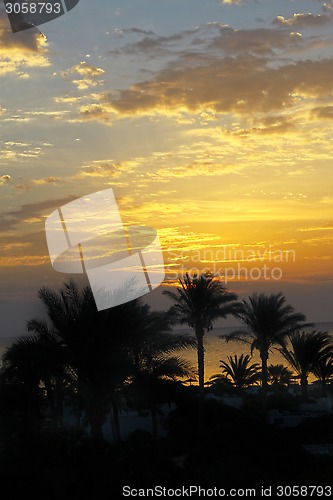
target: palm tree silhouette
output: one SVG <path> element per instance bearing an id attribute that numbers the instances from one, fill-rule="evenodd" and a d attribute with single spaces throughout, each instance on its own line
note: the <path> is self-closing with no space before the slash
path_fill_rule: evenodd
<path id="1" fill-rule="evenodd" d="M 158 402 L 164 389 L 170 389 L 170 381 L 177 382 L 180 378 L 194 376 L 193 370 L 189 363 L 175 354 L 181 349 L 195 347 L 193 340 L 183 335 L 177 335 L 165 332 L 152 336 L 146 338 L 142 346 L 138 361 L 134 366 L 132 381 L 133 388 L 137 396 L 140 400 L 140 404 L 148 404 L 151 412 L 152 422 L 152 432 L 154 437 L 158 438 L 158 426 L 157 422 Z"/>
<path id="2" fill-rule="evenodd" d="M 116 393 L 128 374 L 129 366 L 126 346 L 127 332 L 126 328 L 131 317 L 131 307 L 130 303 L 103 311 L 98 312 L 91 289 L 87 287 L 80 290 L 74 282 L 70 281 L 63 286 L 58 292 L 43 287 L 38 294 L 46 309 L 52 330 L 60 338 L 64 348 L 64 354 L 67 368 L 73 378 L 75 389 L 89 423 L 92 437 L 98 439 L 103 438 L 102 429 L 110 404 L 117 412 Z M 35 319 L 28 323 L 28 327 L 40 335 L 45 329 L 45 322 Z"/>
<path id="3" fill-rule="evenodd" d="M 229 314 L 234 314 L 237 310 L 237 295 L 228 291 L 219 280 L 211 274 L 207 274 L 195 275 L 191 278 L 187 272 L 183 279 L 179 279 L 179 287 L 176 292 L 168 291 L 163 292 L 168 296 L 176 303 L 170 310 L 170 315 L 174 318 L 175 322 L 187 325 L 194 329 L 197 342 L 198 374 L 199 380 L 199 391 L 200 399 L 203 400 L 204 394 L 204 334 L 213 328 L 213 324 L 216 319 L 221 317 L 224 318 Z"/>
<path id="4" fill-rule="evenodd" d="M 324 367 L 328 356 L 332 356 L 332 345 L 329 333 L 315 330 L 310 332 L 302 331 L 303 332 L 296 331 L 288 335 L 289 343 L 285 345 L 279 350 L 297 374 L 300 379 L 302 398 L 304 402 L 308 400 L 308 378 L 309 374 L 315 371 L 319 374 Z"/>
<path id="5" fill-rule="evenodd" d="M 92 366 L 94 365 L 94 352 L 96 352 L 96 339 L 99 334 L 97 330 L 99 323 L 94 303 L 89 289 L 80 290 L 74 282 L 70 281 L 64 285 L 60 291 L 56 292 L 45 287 L 39 290 L 38 295 L 46 309 L 51 325 L 64 344 L 66 359 L 71 370 L 78 396 L 84 403 L 87 418 L 91 428 L 92 437 L 101 437 L 101 426 L 104 421 L 104 413 L 101 408 L 101 397 L 97 384 L 93 384 Z M 39 333 L 45 325 L 37 319 L 33 319 L 28 327 Z M 89 350 L 91 355 L 89 358 Z"/>
<path id="6" fill-rule="evenodd" d="M 68 378 L 65 368 L 64 353 L 63 347 L 60 339 L 54 331 L 48 329 L 46 323 L 40 322 L 40 330 L 34 335 L 30 335 L 22 337 L 13 343 L 4 353 L 3 358 L 2 378 L 8 382 L 16 381 L 24 385 L 27 389 L 27 396 L 32 403 L 36 415 L 39 413 L 37 396 L 40 391 L 40 383 L 45 387 L 46 397 L 53 421 L 54 428 L 61 424 L 62 414 L 62 400 L 59 396 L 62 386 Z"/>
<path id="7" fill-rule="evenodd" d="M 268 381 L 272 387 L 277 388 L 277 389 L 287 387 L 290 385 L 292 377 L 292 373 L 287 367 L 282 364 L 276 364 L 274 365 L 272 364 L 268 366 Z"/>
<path id="8" fill-rule="evenodd" d="M 27 338 L 25 339 L 20 339 L 13 343 L 11 347 L 6 349 L 2 359 L 3 363 L 1 370 L 1 381 L 12 387 L 17 386 L 21 388 L 21 397 L 24 401 L 22 412 L 22 427 L 29 430 L 32 434 L 40 432 L 41 416 L 41 390 L 39 386 L 40 382 L 40 372 L 36 362 L 31 355 L 34 350 L 33 343 Z"/>
<path id="9" fill-rule="evenodd" d="M 211 381 L 228 380 L 237 389 L 243 389 L 257 383 L 260 379 L 260 365 L 257 363 L 250 364 L 251 356 L 242 354 L 239 356 L 227 356 L 227 361 L 221 361 L 222 374 L 213 375 L 210 379 Z"/>
<path id="10" fill-rule="evenodd" d="M 26 326 L 33 334 L 21 338 L 8 349 L 4 357 L 5 365 L 3 371 L 4 376 L 23 382 L 29 389 L 32 410 L 37 416 L 41 382 L 45 387 L 48 403 L 60 423 L 62 411 L 63 390 L 65 383 L 72 386 L 72 399 L 84 412 L 90 426 L 91 436 L 96 439 L 103 439 L 102 427 L 110 408 L 115 443 L 120 441 L 119 404 L 119 395 L 125 383 L 130 379 L 140 380 L 140 385 L 150 397 L 154 433 L 157 428 L 156 411 L 157 394 L 154 388 L 160 380 L 192 375 L 193 371 L 176 353 L 182 348 L 196 347 L 196 342 L 187 336 L 168 333 L 171 327 L 166 313 L 150 312 L 150 307 L 139 300 L 134 300 L 98 313 L 90 287 L 81 289 L 71 280 L 58 291 L 42 288 L 38 294 L 47 311 L 49 322 L 33 318 Z"/>
<path id="11" fill-rule="evenodd" d="M 251 348 L 251 356 L 255 348 L 259 351 L 261 362 L 262 400 L 262 407 L 265 411 L 266 407 L 268 384 L 268 363 L 269 353 L 272 347 L 278 345 L 283 345 L 285 339 L 287 335 L 300 328 L 308 325 L 304 325 L 305 318 L 304 314 L 295 312 L 294 308 L 290 305 L 286 304 L 286 300 L 281 292 L 267 296 L 264 294 L 252 294 L 248 301 L 243 300 L 236 315 L 246 327 L 246 328 L 221 336 L 225 341 L 235 340 L 249 344 Z"/>
<path id="12" fill-rule="evenodd" d="M 153 435 L 157 438 L 157 406 L 159 391 L 163 389 L 163 382 L 177 379 L 186 376 L 193 376 L 193 370 L 188 363 L 180 358 L 178 354 L 181 349 L 196 348 L 196 342 L 186 335 L 170 333 L 171 327 L 169 316 L 162 312 L 151 311 L 148 304 L 143 304 L 139 300 L 131 302 L 129 318 L 126 333 L 126 347 L 128 354 L 128 377 L 136 394 L 139 408 L 145 404 L 149 405 L 152 418 L 152 427 Z"/>
<path id="13" fill-rule="evenodd" d="M 321 355 L 320 358 L 315 361 L 312 368 L 312 373 L 320 380 L 322 388 L 322 397 L 327 397 L 327 383 L 333 381 L 333 352 L 330 351 L 326 354 Z"/>

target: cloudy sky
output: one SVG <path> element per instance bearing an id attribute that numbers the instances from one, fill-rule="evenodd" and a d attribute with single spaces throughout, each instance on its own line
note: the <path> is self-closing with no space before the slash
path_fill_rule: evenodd
<path id="1" fill-rule="evenodd" d="M 39 27 L 13 34 L 0 0 L 0 207 L 0 336 L 21 335 L 26 320 L 38 313 L 36 293 L 41 286 L 59 287 L 65 278 L 51 268 L 44 231 L 45 218 L 58 207 L 78 197 L 113 187 L 124 224 L 142 224 L 157 228 L 164 252 L 169 286 L 182 270 L 210 268 L 225 278 L 225 268 L 229 269 L 228 287 L 244 298 L 254 291 L 284 292 L 288 300 L 312 321 L 332 321 L 332 249 L 333 207 L 332 140 L 333 106 L 333 1 L 307 0 L 129 0 L 80 0 L 79 5 L 66 15 Z M 156 308 L 170 305 L 157 289 L 149 299 Z"/>

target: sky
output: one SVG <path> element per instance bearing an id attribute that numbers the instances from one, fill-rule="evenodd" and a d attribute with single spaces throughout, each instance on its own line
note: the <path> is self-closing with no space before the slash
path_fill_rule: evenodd
<path id="1" fill-rule="evenodd" d="M 36 294 L 41 286 L 58 289 L 70 276 L 59 273 L 51 267 L 45 236 L 45 219 L 57 208 L 84 195 L 112 187 L 124 225 L 146 225 L 157 229 L 163 250 L 166 272 L 165 284 L 144 297 L 155 308 L 164 309 L 172 305 L 161 292 L 185 272 L 211 270 L 242 299 L 254 292 L 275 293 L 282 291 L 295 309 L 306 314 L 308 321 L 332 321 L 333 176 L 332 172 L 333 68 L 333 1 L 309 0 L 127 0 L 82 0 L 68 14 L 35 28 L 12 34 L 1 0 L 0 11 L 0 337 L 22 335 L 27 320 L 43 313 Z"/>

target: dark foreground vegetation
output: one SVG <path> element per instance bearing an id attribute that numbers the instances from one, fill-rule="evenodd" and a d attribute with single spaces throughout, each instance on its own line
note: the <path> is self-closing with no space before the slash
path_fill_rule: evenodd
<path id="1" fill-rule="evenodd" d="M 327 398 L 332 392 L 332 344 L 327 332 L 303 332 L 305 316 L 294 311 L 281 294 L 273 296 L 254 295 L 242 303 L 211 277 L 185 278 L 176 292 L 169 295 L 175 303 L 167 314 L 155 312 L 138 300 L 98 313 L 89 289 L 80 290 L 72 281 L 56 293 L 44 288 L 38 293 L 47 311 L 48 321 L 33 319 L 28 324 L 28 333 L 12 344 L 4 354 L 0 377 L 0 485 L 2 498 L 14 500 L 29 497 L 46 500 L 101 500 L 122 497 L 122 486 L 149 488 L 159 485 L 171 488 L 193 485 L 209 488 L 245 488 L 280 485 L 328 485 L 332 484 L 333 456 L 310 454 L 303 445 L 323 444 L 333 447 L 333 412 L 310 418 L 292 428 L 269 423 L 269 410 L 274 409 L 291 414 L 297 412 L 300 404 L 310 401 L 308 375 L 315 375 L 321 384 L 321 395 Z M 241 319 L 244 328 L 231 335 L 260 352 L 261 365 L 251 363 L 251 355 L 231 356 L 221 362 L 221 372 L 204 386 L 204 335 L 213 325 L 214 319 L 232 314 Z M 128 436 L 122 436 L 120 423 L 124 403 L 140 415 L 149 415 L 149 431 L 137 430 Z M 199 386 L 186 383 L 196 380 L 196 371 L 180 357 L 183 349 L 197 349 L 198 358 Z M 274 346 L 281 351 L 289 365 L 268 365 L 269 354 Z M 236 409 L 221 402 L 220 395 L 241 396 L 242 406 Z M 179 335 L 171 331 L 175 323 L 184 323 L 193 329 L 194 336 Z M 161 430 L 159 416 L 162 403 L 172 405 Z M 106 421 L 111 423 L 112 439 L 106 440 L 102 430 Z M 294 382 L 300 382 L 299 396 L 292 395 L 288 389 Z M 64 409 L 70 407 L 70 422 L 64 418 Z M 257 394 L 247 390 L 258 385 Z"/>
<path id="2" fill-rule="evenodd" d="M 207 488 L 258 487 L 262 485 L 326 485 L 332 482 L 333 459 L 328 457 L 315 457 L 303 449 L 302 444 L 308 441 L 310 432 L 318 440 L 333 441 L 333 416 L 314 419 L 296 429 L 280 429 L 269 426 L 260 419 L 242 411 L 234 410 L 216 402 L 206 402 L 202 427 L 198 429 L 195 417 L 198 409 L 196 400 L 190 396 L 185 398 L 167 421 L 168 437 L 156 439 L 149 433 L 137 430 L 124 442 L 115 446 L 102 440 L 97 441 L 78 432 L 61 430 L 50 434 L 32 435 L 23 443 L 13 442 L 2 445 L 0 462 L 1 490 L 3 498 L 19 499 L 28 497 L 52 500 L 88 499 L 101 500 L 121 497 L 122 487 L 126 485 L 142 488 L 158 485 L 173 487 L 187 485 L 200 485 Z"/>

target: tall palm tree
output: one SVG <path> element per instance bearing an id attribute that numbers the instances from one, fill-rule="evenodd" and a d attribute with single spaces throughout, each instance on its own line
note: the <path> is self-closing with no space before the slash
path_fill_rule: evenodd
<path id="1" fill-rule="evenodd" d="M 180 375 L 186 372 L 185 366 L 170 357 L 171 352 L 184 347 L 193 346 L 193 339 L 167 334 L 171 328 L 165 314 L 150 311 L 149 306 L 138 299 L 98 313 L 91 288 L 80 288 L 71 280 L 58 291 L 42 288 L 39 292 L 39 296 L 47 310 L 49 324 L 34 318 L 28 324 L 28 330 L 35 332 L 35 338 L 44 340 L 42 361 L 35 384 L 41 376 L 46 388 L 51 387 L 47 375 L 54 362 L 62 362 L 71 376 L 72 384 L 89 423 L 92 437 L 102 439 L 102 429 L 110 405 L 112 409 L 114 436 L 116 442 L 120 440 L 120 430 L 118 413 L 119 407 L 119 392 L 125 382 L 134 371 L 142 369 L 143 358 L 147 367 L 150 360 L 150 370 L 154 360 L 159 366 L 154 367 L 154 373 L 160 370 L 159 376 L 166 375 L 168 370 L 171 375 L 171 368 Z M 61 346 L 61 350 L 53 361 L 49 347 L 51 337 L 56 339 L 56 346 Z M 31 356 L 25 356 L 25 363 L 31 363 Z"/>
<path id="2" fill-rule="evenodd" d="M 320 380 L 322 388 L 322 397 L 327 397 L 327 383 L 333 381 L 333 352 L 328 352 L 327 354 L 323 354 L 320 358 L 315 361 L 312 368 L 312 373 Z"/>
<path id="3" fill-rule="evenodd" d="M 74 379 L 76 391 L 83 404 L 85 413 L 90 426 L 92 437 L 98 439 L 103 438 L 102 427 L 106 418 L 110 403 L 114 401 L 116 391 L 128 374 L 126 362 L 127 354 L 125 346 L 126 326 L 131 315 L 130 305 L 119 306 L 105 311 L 98 312 L 91 289 L 87 287 L 81 290 L 72 280 L 63 286 L 59 292 L 44 288 L 39 291 L 39 297 L 42 301 L 46 309 L 52 329 L 61 340 L 64 346 L 66 362 Z M 36 319 L 28 324 L 37 332 L 44 328 L 43 323 Z"/>
<path id="4" fill-rule="evenodd" d="M 227 361 L 221 360 L 222 375 L 218 374 L 210 377 L 211 381 L 225 380 L 226 379 L 237 389 L 241 390 L 257 383 L 260 379 L 260 365 L 257 363 L 250 364 L 251 356 L 242 354 L 238 357 L 237 355 L 231 356 L 227 356 Z"/>
<path id="5" fill-rule="evenodd" d="M 317 371 L 325 358 L 330 354 L 332 354 L 332 346 L 329 334 L 325 332 L 313 330 L 312 332 L 302 331 L 303 332 L 296 331 L 288 335 L 289 343 L 284 345 L 280 350 L 280 351 L 290 365 L 295 371 L 300 379 L 303 402 L 308 400 L 308 375 L 315 370 Z"/>
<path id="6" fill-rule="evenodd" d="M 163 292 L 174 301 L 175 305 L 169 310 L 176 323 L 185 324 L 194 329 L 197 342 L 197 352 L 198 366 L 199 388 L 200 399 L 202 400 L 204 396 L 204 340 L 205 332 L 212 330 L 214 321 L 218 318 L 224 318 L 229 314 L 235 314 L 237 307 L 237 295 L 228 291 L 218 279 L 211 274 L 194 275 L 192 278 L 187 272 L 183 279 L 179 279 L 179 286 L 175 292 L 171 291 Z"/>
<path id="7" fill-rule="evenodd" d="M 272 364 L 268 366 L 268 381 L 272 387 L 279 388 L 287 387 L 290 385 L 292 377 L 292 373 L 287 367 L 282 364 L 276 364 L 274 365 Z"/>
<path id="8" fill-rule="evenodd" d="M 265 411 L 266 407 L 268 384 L 268 363 L 269 353 L 272 347 L 283 344 L 287 335 L 307 325 L 304 324 L 305 318 L 304 314 L 295 312 L 294 308 L 290 305 L 286 304 L 286 300 L 282 293 L 268 295 L 255 293 L 250 296 L 248 301 L 243 300 L 240 306 L 240 310 L 236 314 L 246 328 L 221 336 L 225 341 L 236 340 L 249 344 L 251 349 L 251 356 L 255 348 L 259 351 L 261 362 L 262 400 L 262 406 Z"/>

